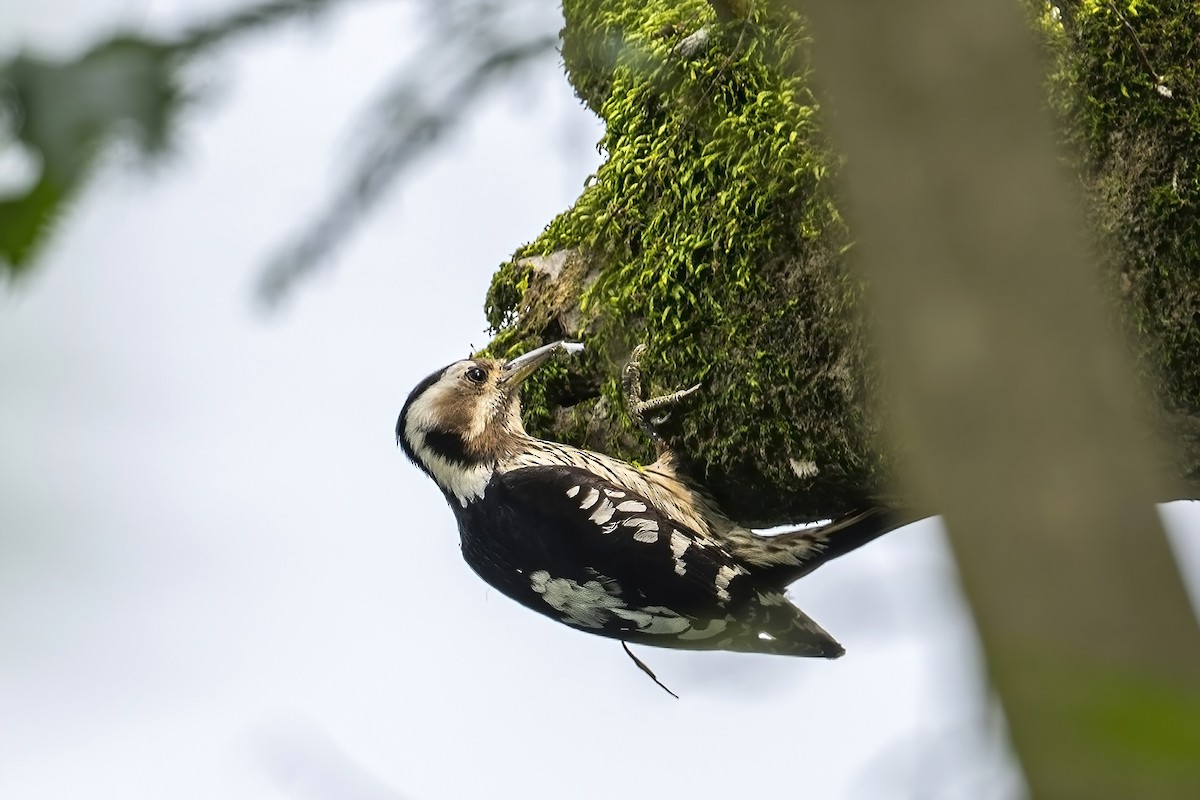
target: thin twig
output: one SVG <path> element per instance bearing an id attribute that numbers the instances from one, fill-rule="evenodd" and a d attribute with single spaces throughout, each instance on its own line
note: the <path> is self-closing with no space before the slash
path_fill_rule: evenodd
<path id="1" fill-rule="evenodd" d="M 1133 26 L 1121 12 L 1114 2 L 1110 0 L 1109 5 L 1111 9 L 1121 21 L 1126 29 L 1129 33 L 1142 62 L 1157 84 L 1161 84 L 1164 79 L 1153 66 Z"/>
<path id="2" fill-rule="evenodd" d="M 175 40 L 173 49 L 182 54 L 191 55 L 224 43 L 238 36 L 264 29 L 291 18 L 306 15 L 312 18 L 350 0 L 267 0 L 260 3 L 239 9 L 228 15 L 189 27 Z"/>

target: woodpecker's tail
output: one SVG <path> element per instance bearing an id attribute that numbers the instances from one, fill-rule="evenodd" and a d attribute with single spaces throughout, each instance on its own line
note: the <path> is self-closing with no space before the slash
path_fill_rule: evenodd
<path id="1" fill-rule="evenodd" d="M 844 654 L 844 648 L 826 631 L 810 617 L 790 602 L 782 592 L 761 594 L 756 602 L 743 612 L 732 632 L 735 636 L 722 643 L 724 650 L 805 657 L 837 658 Z"/>
<path id="2" fill-rule="evenodd" d="M 889 509 L 876 508 L 843 517 L 823 526 L 767 536 L 755 534 L 744 530 L 730 536 L 731 548 L 737 556 L 760 568 L 760 575 L 770 578 L 776 585 L 784 586 L 811 572 L 826 562 L 852 551 L 888 532 L 918 519 L 920 515 Z"/>

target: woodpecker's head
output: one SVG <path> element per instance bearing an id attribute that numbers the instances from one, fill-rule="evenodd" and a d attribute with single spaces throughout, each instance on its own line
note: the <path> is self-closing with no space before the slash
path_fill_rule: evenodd
<path id="1" fill-rule="evenodd" d="M 399 416 L 396 427 L 397 442 L 409 458 L 434 479 L 444 491 L 454 495 L 464 504 L 470 496 L 481 494 L 495 464 L 514 450 L 524 432 L 520 414 L 519 387 L 522 382 L 559 349 L 572 353 L 583 347 L 577 343 L 557 342 L 536 349 L 506 363 L 490 359 L 470 359 L 455 362 L 427 377 L 412 390 Z"/>

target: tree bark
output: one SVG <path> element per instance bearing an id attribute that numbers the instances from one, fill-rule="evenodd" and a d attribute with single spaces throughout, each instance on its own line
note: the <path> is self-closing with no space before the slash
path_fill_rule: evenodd
<path id="1" fill-rule="evenodd" d="M 1027 27 L 1010 2 L 963 4 L 948 0 L 857 4 L 810 2 L 822 75 L 837 108 L 837 139 L 849 156 L 848 192 L 885 358 L 899 409 L 899 434 L 913 443 L 906 484 L 943 513 L 995 685 L 1033 797 L 1052 798 L 1192 798 L 1200 789 L 1200 632 L 1152 502 L 1162 496 L 1127 349 L 1107 323 L 1092 261 L 1079 236 L 1085 217 L 1058 168 Z"/>

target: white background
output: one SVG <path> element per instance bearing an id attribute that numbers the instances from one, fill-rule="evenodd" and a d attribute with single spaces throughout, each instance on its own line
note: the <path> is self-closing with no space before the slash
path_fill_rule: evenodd
<path id="1" fill-rule="evenodd" d="M 848 647 L 835 662 L 641 649 L 640 654 L 683 699 L 671 699 L 636 670 L 614 642 L 580 634 L 520 608 L 481 583 L 460 559 L 453 518 L 436 490 L 394 447 L 393 425 L 404 398 L 419 378 L 487 341 L 481 303 L 493 269 L 573 201 L 598 163 L 599 124 L 575 99 L 552 58 L 530 85 L 499 94 L 404 181 L 330 266 L 271 314 L 255 304 L 251 287 L 265 257 L 319 207 L 345 164 L 355 116 L 420 32 L 403 2 L 355 4 L 319 26 L 292 25 L 247 41 L 189 72 L 208 95 L 187 114 L 175 154 L 149 171 L 110 164 L 67 216 L 32 279 L 0 293 L 0 798 L 139 798 L 635 798 L 1012 798 L 1022 792 L 981 686 L 977 650 L 938 525 L 929 521 L 889 536 L 793 586 L 792 597 Z M 235 2 L 208 0 L 10 0 L 0 23 L 0 53 L 25 45 L 64 54 L 125 23 L 164 31 Z M 1193 508 L 1179 503 L 1166 514 L 1177 530 L 1200 530 Z M 1196 536 L 1175 535 L 1194 579 L 1200 569 Z M 546 30 L 561 25 L 548 5 Z"/>

